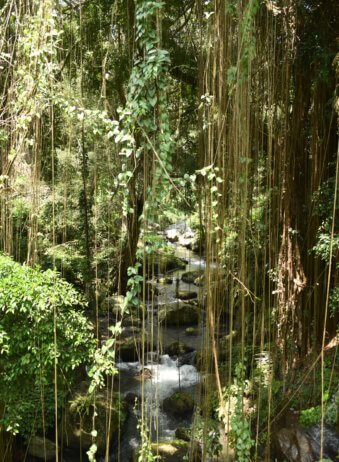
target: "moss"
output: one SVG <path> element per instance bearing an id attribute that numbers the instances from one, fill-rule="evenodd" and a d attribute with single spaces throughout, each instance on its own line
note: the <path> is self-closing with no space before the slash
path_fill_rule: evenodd
<path id="1" fill-rule="evenodd" d="M 194 271 L 190 271 L 182 274 L 182 281 L 186 283 L 191 284 L 195 283 L 195 280 L 200 277 L 204 274 L 204 271 L 202 270 L 198 270 Z"/>
<path id="2" fill-rule="evenodd" d="M 181 416 L 186 416 L 191 415 L 194 409 L 194 401 L 191 395 L 185 392 L 179 391 L 167 398 L 163 402 L 163 407 L 165 411 L 171 414 Z"/>
<path id="3" fill-rule="evenodd" d="M 172 303 L 174 304 L 165 305 L 160 308 L 158 315 L 159 321 L 165 323 L 169 326 L 173 326 L 192 325 L 197 324 L 199 320 L 199 308 L 188 304 L 178 303 Z"/>
<path id="4" fill-rule="evenodd" d="M 187 329 L 186 327 L 185 333 L 186 331 L 186 335 L 193 336 L 199 335 L 199 330 L 197 328 L 193 327 L 188 327 Z"/>

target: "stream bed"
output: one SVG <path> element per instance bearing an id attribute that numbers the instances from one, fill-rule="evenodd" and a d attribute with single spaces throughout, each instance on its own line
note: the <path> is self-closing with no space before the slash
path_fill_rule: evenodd
<path id="1" fill-rule="evenodd" d="M 148 304 L 147 324 L 146 329 L 152 345 L 159 346 L 154 351 L 147 354 L 143 365 L 138 361 L 129 362 L 119 361 L 116 365 L 119 371 L 119 391 L 127 400 L 129 408 L 129 414 L 118 446 L 112 448 L 110 461 L 127 461 L 131 459 L 133 453 L 140 445 L 140 431 L 137 427 L 140 416 L 140 406 L 134 404 L 135 398 L 140 402 L 142 391 L 142 381 L 140 375 L 145 374 L 143 393 L 147 418 L 149 423 L 153 441 L 169 441 L 175 438 L 175 432 L 178 427 L 187 427 L 191 425 L 192 415 L 180 416 L 164 411 L 162 402 L 178 391 L 183 391 L 190 394 L 195 399 L 200 381 L 200 374 L 194 365 L 195 353 L 201 349 L 203 340 L 204 326 L 203 317 L 199 318 L 198 325 L 192 326 L 185 325 L 173 326 L 167 326 L 158 322 L 158 312 L 165 305 L 184 302 L 178 298 L 178 293 L 191 292 L 196 292 L 196 297 L 184 303 L 201 303 L 202 295 L 201 289 L 196 284 L 184 282 L 181 278 L 183 273 L 203 270 L 206 262 L 190 250 L 177 244 L 169 244 L 174 247 L 175 255 L 187 262 L 185 268 L 160 275 L 154 280 L 149 282 L 155 287 L 156 295 L 152 303 Z M 185 354 L 172 354 L 164 353 L 174 345 L 185 345 Z M 186 331 L 187 327 L 195 328 L 193 334 Z"/>

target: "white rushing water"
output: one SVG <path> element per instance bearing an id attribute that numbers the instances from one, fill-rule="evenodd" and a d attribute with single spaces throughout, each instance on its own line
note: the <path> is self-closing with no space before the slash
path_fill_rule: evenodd
<path id="1" fill-rule="evenodd" d="M 144 380 L 144 396 L 147 413 L 151 419 L 151 431 L 154 439 L 170 440 L 174 438 L 176 429 L 180 422 L 175 418 L 166 414 L 162 409 L 162 404 L 163 400 L 170 396 L 178 390 L 184 390 L 194 394 L 195 385 L 199 384 L 200 375 L 195 367 L 191 365 L 184 365 L 178 368 L 178 362 L 167 354 L 159 357 L 159 363 L 149 362 L 142 368 L 141 364 L 137 362 L 125 362 L 117 363 L 116 367 L 120 370 L 121 374 L 125 378 L 121 383 L 121 392 L 125 395 L 132 393 L 140 397 L 141 395 L 141 380 L 136 378 L 143 368 L 151 371 L 151 378 Z M 129 425 L 126 430 L 130 436 L 125 443 L 125 449 L 130 450 L 137 447 L 140 443 L 140 438 L 135 429 L 136 424 L 140 417 L 140 412 L 137 408 L 133 408 L 133 418 L 129 420 Z M 110 460 L 115 461 L 114 456 Z M 180 423 L 185 425 L 184 420 Z M 188 419 L 186 425 L 190 424 Z"/>
<path id="2" fill-rule="evenodd" d="M 156 364 L 148 364 L 143 368 L 151 370 L 151 378 L 145 380 L 144 391 L 146 401 L 152 399 L 162 401 L 179 389 L 183 389 L 191 387 L 199 383 L 200 375 L 195 367 L 191 365 L 184 365 L 178 368 L 178 363 L 176 359 L 172 359 L 167 355 L 160 356 L 160 362 Z M 141 372 L 142 368 L 139 362 L 126 363 L 122 362 L 115 365 L 120 371 L 124 371 L 131 375 L 136 375 Z M 131 379 L 128 386 L 123 390 L 125 394 L 129 392 L 139 394 L 141 384 L 136 380 Z"/>

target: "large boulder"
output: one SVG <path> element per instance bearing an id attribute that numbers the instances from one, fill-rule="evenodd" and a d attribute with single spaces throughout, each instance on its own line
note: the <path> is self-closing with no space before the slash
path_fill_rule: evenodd
<path id="1" fill-rule="evenodd" d="M 54 442 L 46 438 L 39 436 L 34 436 L 29 439 L 28 454 L 35 458 L 48 461 L 51 460 L 55 460 L 56 452 L 56 446 Z"/>
<path id="2" fill-rule="evenodd" d="M 204 274 L 204 271 L 202 270 L 194 270 L 196 271 L 191 271 L 183 273 L 181 278 L 183 282 L 190 284 L 195 284 L 195 281 Z"/>
<path id="3" fill-rule="evenodd" d="M 195 235 L 193 231 L 191 230 L 188 231 L 183 234 L 184 235 L 179 236 L 179 240 L 178 241 L 180 245 L 189 249 L 191 249 L 192 245 L 195 240 Z"/>
<path id="4" fill-rule="evenodd" d="M 171 356 L 175 356 L 184 355 L 193 351 L 193 348 L 180 341 L 176 341 L 172 343 L 169 346 L 165 347 L 164 352 L 169 355 Z"/>
<path id="5" fill-rule="evenodd" d="M 196 299 L 198 295 L 197 292 L 193 291 L 179 290 L 177 294 L 178 299 L 183 300 L 187 300 Z"/>
<path id="6" fill-rule="evenodd" d="M 335 428 L 324 425 L 324 451 L 323 458 L 327 458 L 331 460 L 336 460 L 339 455 L 339 432 Z M 320 441 L 321 429 L 319 424 L 313 426 L 305 431 L 308 437 L 314 453 L 318 461 L 320 458 Z"/>
<path id="7" fill-rule="evenodd" d="M 165 232 L 165 237 L 171 242 L 178 242 L 180 237 L 184 236 L 186 233 L 193 232 L 190 228 L 185 222 L 181 221 L 171 225 L 166 228 L 164 234 Z"/>
<path id="8" fill-rule="evenodd" d="M 274 434 L 273 438 L 276 456 L 280 459 L 290 462 L 317 462 L 320 458 L 320 426 L 318 425 L 308 429 L 300 428 L 302 427 L 290 428 L 283 428 L 279 430 Z M 338 454 L 339 442 L 339 435 L 332 429 L 325 427 L 324 432 L 323 460 L 324 459 L 334 460 Z"/>
<path id="9" fill-rule="evenodd" d="M 199 320 L 199 307 L 179 302 L 169 304 L 161 305 L 158 306 L 158 318 L 160 322 L 165 324 L 168 326 L 190 326 L 198 324 Z"/>
<path id="10" fill-rule="evenodd" d="M 179 355 L 177 361 L 178 367 L 180 367 L 184 365 L 187 365 L 194 366 L 195 361 L 196 351 L 193 350 L 186 353 Z"/>
<path id="11" fill-rule="evenodd" d="M 163 409 L 168 413 L 175 416 L 182 417 L 186 417 L 190 416 L 193 412 L 194 408 L 194 401 L 191 395 L 187 393 L 182 391 L 178 391 L 163 401 Z"/>
<path id="12" fill-rule="evenodd" d="M 310 444 L 305 435 L 301 430 L 297 429 L 291 429 L 283 428 L 276 433 L 274 438 L 277 451 L 277 454 L 284 459 L 290 462 L 314 462 L 315 458 Z"/>
<path id="13" fill-rule="evenodd" d="M 195 251 L 199 251 L 201 245 L 201 241 L 194 231 L 184 222 L 179 222 L 169 226 L 165 231 L 165 235 L 168 241 L 173 242 L 178 242 L 182 246 Z"/>
<path id="14" fill-rule="evenodd" d="M 118 437 L 119 430 L 124 424 L 126 417 L 126 406 L 120 395 L 104 389 L 98 393 L 95 398 L 95 409 L 92 399 L 86 394 L 86 385 L 76 393 L 74 399 L 66 406 L 65 413 L 64 435 L 63 436 L 64 446 L 76 450 L 88 450 L 93 443 L 93 415 L 96 411 L 95 422 L 96 437 L 95 441 L 100 455 L 104 454 L 107 440 L 112 441 Z M 109 425 L 107 425 L 110 417 Z"/>
<path id="15" fill-rule="evenodd" d="M 166 229 L 165 233 L 167 240 L 173 243 L 178 242 L 179 238 L 179 233 L 176 228 L 172 228 L 167 230 Z"/>

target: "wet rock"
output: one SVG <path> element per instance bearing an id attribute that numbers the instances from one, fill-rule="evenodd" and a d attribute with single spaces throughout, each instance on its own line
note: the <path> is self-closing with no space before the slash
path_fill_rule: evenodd
<path id="1" fill-rule="evenodd" d="M 28 454 L 36 458 L 44 460 L 55 460 L 56 452 L 56 446 L 54 442 L 46 438 L 38 436 L 32 436 L 30 440 L 28 448 Z"/>
<path id="2" fill-rule="evenodd" d="M 150 281 L 147 281 L 146 288 L 146 292 L 145 294 L 146 300 L 150 301 L 159 295 L 159 289 L 156 284 L 156 282 L 154 279 Z"/>
<path id="3" fill-rule="evenodd" d="M 188 346 L 184 343 L 179 341 L 176 341 L 171 344 L 164 349 L 165 353 L 171 356 L 176 356 L 183 355 L 185 354 L 193 351 L 193 348 L 192 348 Z"/>
<path id="4" fill-rule="evenodd" d="M 195 284 L 195 280 L 200 277 L 204 274 L 204 271 L 202 270 L 198 270 L 194 271 L 191 271 L 183 273 L 181 278 L 183 282 L 190 284 Z"/>
<path id="5" fill-rule="evenodd" d="M 178 360 L 178 366 L 180 367 L 184 365 L 194 365 L 196 353 L 196 351 L 192 351 L 187 353 L 186 353 L 179 356 L 177 362 Z"/>
<path id="6" fill-rule="evenodd" d="M 163 305 L 159 305 L 158 310 L 158 318 L 161 323 L 165 323 L 169 326 L 177 326 L 194 325 L 199 322 L 199 307 L 177 302 L 176 302 L 172 304 Z"/>
<path id="7" fill-rule="evenodd" d="M 159 283 L 157 284 L 166 285 L 171 284 L 173 283 L 173 279 L 168 277 L 161 277 L 159 278 L 158 278 L 157 282 Z"/>
<path id="8" fill-rule="evenodd" d="M 192 414 L 194 409 L 194 401 L 191 395 L 187 393 L 182 391 L 178 391 L 163 401 L 163 409 L 170 414 L 181 417 L 186 417 Z"/>
<path id="9" fill-rule="evenodd" d="M 276 432 L 273 439 L 277 457 L 281 457 L 289 462 L 315 462 L 319 460 L 320 456 L 320 426 L 318 425 L 308 429 L 304 429 L 300 427 L 289 429 L 283 428 Z M 330 428 L 324 427 L 324 446 L 323 459 L 334 460 L 337 455 L 339 444 L 339 434 Z"/>
<path id="10" fill-rule="evenodd" d="M 196 299 L 198 295 L 197 292 L 191 291 L 179 290 L 177 294 L 177 297 L 181 300 L 187 300 Z"/>
<path id="11" fill-rule="evenodd" d="M 201 371 L 203 367 L 203 360 L 204 360 L 203 356 L 203 352 L 201 351 L 199 351 L 195 356 L 194 362 L 194 366 L 196 367 L 198 371 Z"/>
<path id="12" fill-rule="evenodd" d="M 339 450 L 339 432 L 334 429 L 324 425 L 324 453 L 323 458 L 327 458 L 331 460 L 336 460 Z M 312 447 L 313 452 L 316 456 L 316 460 L 320 460 L 320 438 L 321 430 L 320 425 L 315 425 L 305 431 Z"/>
<path id="13" fill-rule="evenodd" d="M 133 335 L 122 339 L 121 338 L 116 342 L 117 348 L 117 354 L 121 361 L 128 362 L 132 362 L 136 361 L 140 358 L 138 354 L 141 350 L 141 346 L 142 340 L 140 333 L 137 337 Z M 149 351 L 153 349 L 151 344 L 146 338 L 145 343 L 145 349 Z"/>
<path id="14" fill-rule="evenodd" d="M 88 450 L 92 444 L 93 440 L 92 432 L 93 426 L 93 417 L 94 409 L 93 402 L 82 388 L 80 391 L 76 393 L 74 398 L 65 409 L 65 422 L 63 439 L 65 447 L 72 449 L 79 450 L 80 446 L 84 450 Z M 124 424 L 126 417 L 126 405 L 118 393 L 112 393 L 106 389 L 103 389 L 96 395 L 95 406 L 96 417 L 95 418 L 97 435 L 96 442 L 98 449 L 98 454 L 104 454 L 107 440 L 112 441 L 114 437 L 118 437 L 119 429 Z M 108 416 L 110 416 L 110 426 L 107 425 Z M 109 433 L 106 432 L 109 427 Z"/>
<path id="15" fill-rule="evenodd" d="M 304 434 L 304 433 L 299 430 L 283 428 L 278 431 L 275 435 L 274 439 L 278 456 L 291 462 L 313 462 L 315 459 L 312 448 Z"/>

